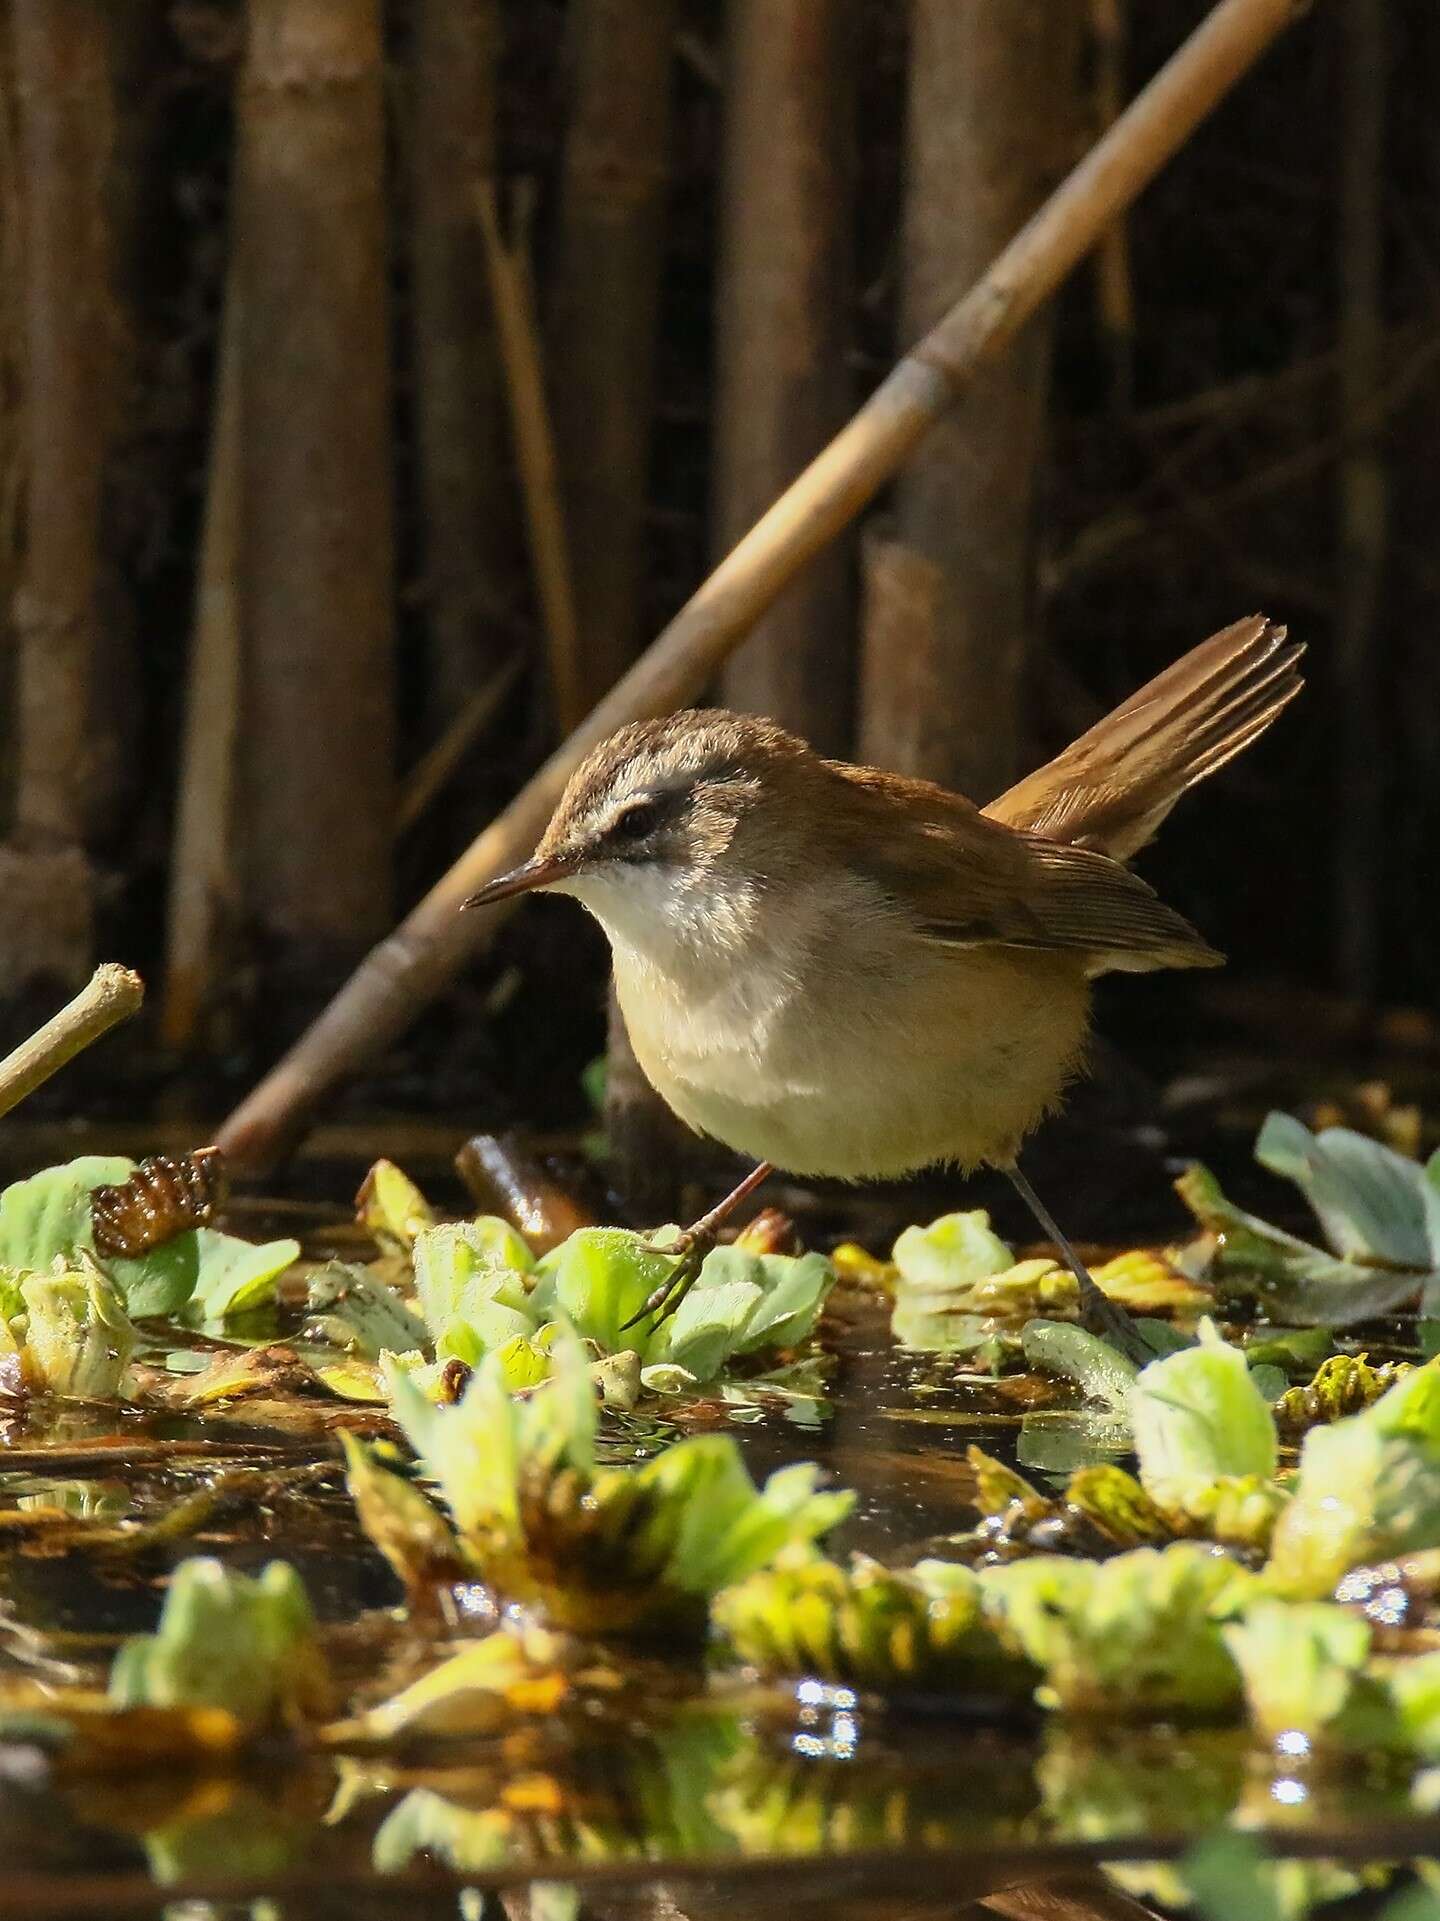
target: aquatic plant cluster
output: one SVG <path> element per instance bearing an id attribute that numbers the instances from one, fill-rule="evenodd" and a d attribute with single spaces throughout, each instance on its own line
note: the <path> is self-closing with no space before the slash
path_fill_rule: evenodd
<path id="1" fill-rule="evenodd" d="M 397 1167 L 379 1163 L 361 1193 L 358 1217 L 377 1249 L 369 1263 L 306 1262 L 294 1240 L 254 1244 L 193 1220 L 209 1189 L 110 1157 L 87 1157 L 18 1182 L 0 1195 L 0 1395 L 210 1411 L 284 1390 L 316 1410 L 367 1412 L 371 1437 L 343 1432 L 347 1482 L 362 1528 L 402 1582 L 411 1621 L 440 1626 L 431 1657 L 388 1687 L 343 1680 L 298 1572 L 278 1561 L 254 1576 L 199 1555 L 175 1569 L 156 1631 L 120 1649 L 105 1692 L 11 1677 L 0 1683 L 0 1741 L 36 1741 L 74 1770 L 214 1761 L 264 1740 L 340 1756 L 616 1712 L 630 1698 L 636 1653 L 684 1659 L 690 1680 L 650 1706 L 653 1738 L 683 1749 L 714 1813 L 738 1777 L 734 1734 L 720 1741 L 715 1706 L 738 1686 L 835 1708 L 827 1754 L 843 1753 L 852 1714 L 924 1701 L 1006 1726 L 1046 1718 L 1050 1795 L 1063 1806 L 1076 1792 L 1069 1761 L 1099 1729 L 1211 1728 L 1282 1773 L 1354 1756 L 1408 1779 L 1426 1807 L 1440 1778 L 1440 1655 L 1428 1630 L 1440 1584 L 1440 1359 L 1372 1360 L 1333 1337 L 1381 1300 L 1429 1309 L 1440 1264 L 1437 1174 L 1369 1139 L 1272 1116 L 1258 1152 L 1312 1199 L 1329 1253 L 1231 1208 L 1202 1169 L 1180 1183 L 1202 1230 L 1190 1247 L 1121 1257 L 1096 1271 L 1107 1292 L 1133 1310 L 1155 1358 L 1138 1367 L 1077 1325 L 1074 1281 L 1048 1261 L 1017 1262 L 981 1214 L 955 1215 L 901 1234 L 887 1263 L 850 1246 L 825 1256 L 776 1254 L 762 1235 L 713 1252 L 673 1321 L 630 1325 L 669 1267 L 647 1235 L 581 1227 L 542 1258 L 502 1219 L 443 1221 Z M 835 1286 L 888 1300 L 897 1343 L 948 1353 L 978 1381 L 1018 1368 L 1050 1379 L 1071 1405 L 1026 1420 L 1066 1424 L 1074 1465 L 1044 1482 L 972 1447 L 974 1526 L 903 1566 L 826 1548 L 854 1504 L 804 1461 L 754 1481 L 733 1431 L 692 1432 L 657 1446 L 673 1410 L 777 1403 L 802 1409 L 824 1396 L 827 1363 L 815 1330 Z M 462 1865 L 506 1856 L 507 1822 L 416 1790 L 384 1824 L 376 1858 L 427 1850 Z M 185 1203 L 159 1238 L 149 1210 L 123 1252 L 96 1221 L 127 1220 L 170 1182 Z M 283 1293 L 302 1316 L 279 1361 L 273 1313 Z M 1231 1302 L 1262 1300 L 1269 1324 L 1228 1329 Z M 94 1541 L 123 1539 L 126 1525 L 96 1520 Z"/>

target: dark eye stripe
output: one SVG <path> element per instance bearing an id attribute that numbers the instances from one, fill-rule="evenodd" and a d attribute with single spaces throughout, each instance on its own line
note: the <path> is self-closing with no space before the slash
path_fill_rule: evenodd
<path id="1" fill-rule="evenodd" d="M 666 819 L 672 810 L 673 795 L 643 797 L 630 802 L 618 815 L 605 831 L 603 838 L 608 842 L 632 843 L 643 839 Z"/>

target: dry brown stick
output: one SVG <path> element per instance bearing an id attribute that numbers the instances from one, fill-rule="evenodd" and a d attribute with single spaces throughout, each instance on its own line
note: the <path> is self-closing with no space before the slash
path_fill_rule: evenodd
<path id="1" fill-rule="evenodd" d="M 65 1064 L 112 1027 L 133 1015 L 143 1003 L 144 984 L 136 973 L 114 962 L 100 965 L 84 989 L 0 1063 L 0 1116 L 10 1111 Z"/>
<path id="2" fill-rule="evenodd" d="M 479 688 L 447 728 L 418 761 L 403 786 L 397 810 L 396 835 L 406 832 L 426 811 L 452 777 L 471 748 L 515 684 L 525 661 L 517 653 Z"/>
<path id="3" fill-rule="evenodd" d="M 254 1169 L 271 1163 L 302 1130 L 311 1109 L 347 1072 L 389 1043 L 492 936 L 500 915 L 460 916 L 464 897 L 532 850 L 569 775 L 591 748 L 627 721 L 667 711 L 693 696 L 799 569 L 862 509 L 952 403 L 970 373 L 1004 346 L 1284 28 L 1304 11 L 1306 0 L 1223 0 L 967 294 L 896 368 L 852 421 L 789 488 L 695 594 L 636 665 L 389 937 L 377 947 L 317 1021 L 224 1124 L 220 1144 L 235 1164 Z"/>
<path id="4" fill-rule="evenodd" d="M 508 246 L 502 235 L 494 186 L 486 180 L 475 187 L 475 203 L 483 237 L 504 370 L 536 587 L 546 639 L 551 690 L 560 731 L 568 735 L 583 718 L 579 656 L 579 632 L 569 553 L 559 487 L 554 437 L 545 390 L 542 358 L 525 234 Z"/>
<path id="5" fill-rule="evenodd" d="M 233 882 L 233 811 L 241 674 L 240 509 L 240 375 L 241 343 L 240 284 L 233 244 L 221 334 L 183 739 L 169 900 L 166 971 L 160 1030 L 165 1044 L 178 1050 L 191 1044 L 214 973 L 219 906 Z"/>

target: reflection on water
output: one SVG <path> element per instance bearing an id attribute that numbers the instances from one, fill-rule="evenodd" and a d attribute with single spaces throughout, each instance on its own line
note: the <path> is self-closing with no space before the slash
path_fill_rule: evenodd
<path id="1" fill-rule="evenodd" d="M 1106 1871 L 1137 1897 L 1180 1905 L 1191 1889 L 1176 1857 L 1227 1822 L 1323 1843 L 1336 1862 L 1297 1864 L 1272 1879 L 1278 1915 L 1301 1914 L 1308 1899 L 1382 1878 L 1338 1860 L 1376 1850 L 1389 1823 L 1405 1823 L 1403 1845 L 1383 1844 L 1387 1860 L 1410 1860 L 1428 1849 L 1408 1780 L 1359 1772 L 1342 1781 L 1256 1767 L 1233 1731 L 1120 1733 L 1081 1727 L 979 1726 L 943 1701 L 918 1701 L 889 1716 L 844 1689 L 748 1690 L 691 1680 L 689 1697 L 659 1701 L 634 1688 L 621 1709 L 412 1755 L 264 1756 L 246 1771 L 212 1778 L 68 1778 L 23 1744 L 0 1748 L 0 1912 L 27 1912 L 22 1882 L 74 1914 L 127 1911 L 206 1921 L 236 1917 L 468 1913 L 455 1883 L 541 1882 L 535 1921 L 573 1908 L 568 1886 L 621 1875 L 648 1882 L 682 1867 L 712 1875 L 670 1912 L 815 1910 L 834 1921 L 865 1891 L 908 1889 L 903 1912 L 920 1915 L 944 1887 L 943 1910 L 1025 1874 L 1073 1873 L 1077 1853 L 1119 1856 Z M 296 1563 L 332 1636 L 337 1670 L 369 1683 L 395 1629 L 381 1612 L 399 1599 L 393 1577 L 359 1533 L 337 1468 L 295 1494 L 221 1513 L 194 1538 L 129 1558 L 48 1549 L 38 1520 L 151 1520 L 237 1460 L 332 1461 L 332 1437 L 265 1431 L 241 1407 L 232 1418 L 130 1417 L 120 1444 L 105 1410 L 19 1411 L 6 1425 L 0 1508 L 8 1518 L 0 1606 L 0 1677 L 98 1680 L 120 1635 L 153 1627 L 167 1567 L 197 1549 L 251 1571 L 278 1554 Z M 900 1562 L 975 1522 L 969 1443 L 1013 1462 L 1026 1415 L 1029 1450 L 1063 1480 L 1073 1445 L 1091 1446 L 1057 1385 L 976 1378 L 952 1358 L 897 1353 L 887 1342 L 882 1309 L 851 1299 L 835 1323 L 833 1371 L 822 1396 L 811 1378 L 774 1391 L 614 1423 L 608 1458 L 635 1459 L 683 1428 L 731 1426 L 758 1477 L 794 1459 L 817 1459 L 859 1499 L 836 1544 Z M 1208 1913 L 1226 1914 L 1218 1902 L 1225 1861 L 1212 1857 Z M 136 1904 L 135 1887 L 171 1890 L 153 1910 Z M 740 1864 L 790 1879 L 725 1880 Z M 613 1890 L 586 1903 L 618 1917 L 624 1905 Z"/>

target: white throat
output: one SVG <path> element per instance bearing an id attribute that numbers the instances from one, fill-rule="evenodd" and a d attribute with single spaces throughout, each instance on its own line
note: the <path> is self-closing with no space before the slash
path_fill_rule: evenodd
<path id="1" fill-rule="evenodd" d="M 703 995 L 740 964 L 761 960 L 756 948 L 759 891 L 747 878 L 731 883 L 708 874 L 700 882 L 670 863 L 616 863 L 565 880 L 555 889 L 575 896 L 599 921 L 609 939 L 618 967 L 638 965 L 658 972 L 687 992 Z"/>

